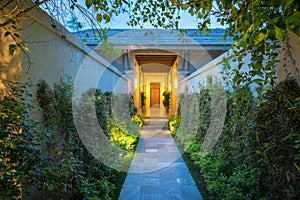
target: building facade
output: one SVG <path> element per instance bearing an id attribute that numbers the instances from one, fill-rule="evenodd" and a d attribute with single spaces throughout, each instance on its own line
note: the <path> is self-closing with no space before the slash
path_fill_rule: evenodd
<path id="1" fill-rule="evenodd" d="M 91 47 L 98 53 L 105 58 L 115 67 L 130 78 L 132 81 L 130 92 L 134 93 L 135 103 L 141 114 L 146 117 L 150 116 L 150 111 L 153 106 L 162 108 L 167 107 L 167 113 L 170 117 L 176 114 L 176 110 L 179 82 L 188 76 L 201 68 L 228 50 L 232 42 L 230 39 L 224 40 L 222 37 L 224 33 L 224 29 L 212 29 L 209 35 L 200 34 L 198 30 L 194 29 L 183 30 L 184 34 L 180 31 L 157 29 L 113 29 L 108 32 L 108 39 L 99 45 L 99 41 L 92 37 L 94 35 L 93 30 L 87 30 L 74 34 L 78 37 L 87 41 L 87 45 Z M 169 106 L 166 106 L 165 95 L 170 96 L 169 102 Z M 109 45 L 113 48 L 109 52 L 107 49 Z"/>

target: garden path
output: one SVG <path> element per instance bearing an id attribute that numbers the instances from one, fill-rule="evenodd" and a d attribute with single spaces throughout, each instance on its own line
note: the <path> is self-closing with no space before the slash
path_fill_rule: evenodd
<path id="1" fill-rule="evenodd" d="M 131 164 L 120 194 L 119 200 L 189 200 L 202 200 L 202 198 L 189 171 L 178 150 L 173 139 L 168 131 L 167 120 L 165 117 L 161 117 L 153 116 L 150 120 L 146 120 Z"/>

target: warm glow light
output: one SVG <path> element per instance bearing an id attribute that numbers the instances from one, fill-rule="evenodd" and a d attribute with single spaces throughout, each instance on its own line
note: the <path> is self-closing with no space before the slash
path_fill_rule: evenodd
<path id="1" fill-rule="evenodd" d="M 134 86 L 136 90 L 138 87 L 138 81 L 139 80 L 135 79 L 135 83 Z"/>

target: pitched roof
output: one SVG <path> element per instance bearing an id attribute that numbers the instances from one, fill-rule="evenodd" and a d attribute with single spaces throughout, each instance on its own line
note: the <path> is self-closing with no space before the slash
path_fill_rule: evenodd
<path id="1" fill-rule="evenodd" d="M 180 32 L 176 30 L 154 29 L 113 29 L 109 30 L 107 35 L 109 41 L 117 45 L 173 45 L 199 45 L 206 46 L 204 45 L 229 46 L 233 42 L 231 38 L 226 38 L 226 40 L 223 38 L 225 29 L 216 28 L 218 29 L 211 29 L 209 35 L 200 34 L 198 29 L 185 29 L 186 33 L 185 32 L 184 37 Z M 100 38 L 96 31 L 92 29 L 88 29 L 74 33 L 74 35 L 86 41 L 88 46 L 96 46 L 101 43 Z"/>

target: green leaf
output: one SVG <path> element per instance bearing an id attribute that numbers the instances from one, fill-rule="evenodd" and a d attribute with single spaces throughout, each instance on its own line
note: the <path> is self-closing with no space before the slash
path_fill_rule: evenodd
<path id="1" fill-rule="evenodd" d="M 6 31 L 4 35 L 6 38 L 9 34 L 10 36 L 10 32 L 8 31 L 7 32 Z"/>
<path id="2" fill-rule="evenodd" d="M 293 32 L 298 35 L 300 34 L 300 12 L 296 11 L 292 14 L 293 15 L 288 16 L 286 20 L 287 28 Z"/>
<path id="3" fill-rule="evenodd" d="M 30 51 L 28 47 L 24 44 L 23 45 L 22 43 L 21 48 L 26 51 Z"/>
<path id="4" fill-rule="evenodd" d="M 10 43 L 9 48 L 10 55 L 14 55 L 13 54 L 17 48 L 17 45 L 15 44 L 11 44 Z"/>
<path id="5" fill-rule="evenodd" d="M 281 41 L 282 41 L 286 38 L 287 34 L 287 31 L 283 29 L 279 28 L 276 28 L 275 30 L 276 38 Z"/>
<path id="6" fill-rule="evenodd" d="M 266 34 L 265 34 L 261 32 L 255 37 L 254 41 L 255 45 L 259 44 L 261 42 L 266 39 Z"/>
<path id="7" fill-rule="evenodd" d="M 297 40 L 296 43 L 297 46 L 300 46 L 300 40 Z"/>
<path id="8" fill-rule="evenodd" d="M 294 1 L 295 0 L 287 0 L 284 4 L 284 12 L 286 12 L 288 8 Z"/>
<path id="9" fill-rule="evenodd" d="M 240 46 L 239 42 L 237 41 L 233 41 L 233 45 L 237 47 Z"/>
<path id="10" fill-rule="evenodd" d="M 167 17 L 171 16 L 170 15 L 170 13 L 168 12 L 164 12 L 164 15 Z"/>
<path id="11" fill-rule="evenodd" d="M 190 7 L 189 4 L 185 4 L 181 6 L 182 11 L 183 10 L 186 10 Z"/>
<path id="12" fill-rule="evenodd" d="M 262 86 L 263 80 L 261 79 L 254 79 L 251 81 L 259 85 L 260 86 Z"/>
<path id="13" fill-rule="evenodd" d="M 7 176 L 8 175 L 12 175 L 11 174 L 16 172 L 16 170 L 14 169 L 10 169 L 12 170 L 6 171 Z"/>
<path id="14" fill-rule="evenodd" d="M 105 23 L 106 23 L 110 22 L 110 18 L 108 14 L 104 14 L 103 17 L 105 19 Z"/>
<path id="15" fill-rule="evenodd" d="M 100 23 L 102 20 L 102 14 L 98 13 L 97 13 L 96 18 Z"/>
<path id="16" fill-rule="evenodd" d="M 92 6 L 93 2 L 93 0 L 86 0 L 86 4 L 87 8 L 90 8 Z"/>

